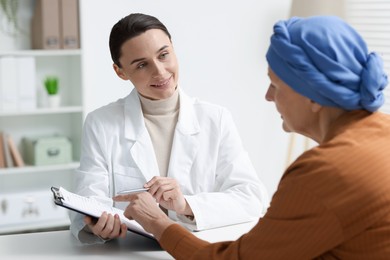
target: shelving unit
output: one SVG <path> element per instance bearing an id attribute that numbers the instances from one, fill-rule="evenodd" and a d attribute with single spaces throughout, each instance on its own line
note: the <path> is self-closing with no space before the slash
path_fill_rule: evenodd
<path id="1" fill-rule="evenodd" d="M 81 66 L 82 50 L 25 50 L 5 52 L 0 52 L 0 57 L 8 56 L 17 57 L 26 56 L 35 58 L 36 64 L 36 70 L 38 93 L 38 99 L 44 100 L 41 95 L 45 94 L 43 84 L 43 78 L 47 75 L 54 75 L 58 76 L 60 84 L 61 106 L 57 108 L 48 108 L 42 101 L 35 110 L 20 112 L 16 111 L 8 112 L 0 112 L 0 130 L 11 135 L 23 157 L 25 158 L 22 142 L 23 137 L 49 136 L 58 135 L 68 137 L 72 144 L 72 150 L 73 162 L 66 164 L 39 166 L 28 165 L 24 167 L 0 168 L 0 234 L 10 233 L 27 232 L 65 227 L 69 225 L 68 211 L 54 205 L 50 188 L 52 186 L 61 186 L 68 189 L 72 189 L 73 173 L 79 164 L 82 123 L 83 123 L 83 92 Z"/>

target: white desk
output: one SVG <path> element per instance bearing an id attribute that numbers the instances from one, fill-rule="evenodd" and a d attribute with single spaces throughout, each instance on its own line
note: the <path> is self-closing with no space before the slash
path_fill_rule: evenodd
<path id="1" fill-rule="evenodd" d="M 44 259 L 60 260 L 67 259 L 91 259 L 95 260 L 104 259 L 124 259 L 128 260 L 133 259 L 173 259 L 168 253 L 162 250 L 157 241 L 129 232 L 125 239 L 116 239 L 101 245 L 81 245 L 71 234 L 67 229 L 66 231 L 59 231 L 32 233 L 0 236 L 0 259 L 4 260 L 13 259 L 21 259 L 25 260 Z M 234 240 L 250 230 L 257 222 L 250 222 L 241 224 L 194 233 L 197 236 L 208 241 L 213 242 L 228 240 Z"/>

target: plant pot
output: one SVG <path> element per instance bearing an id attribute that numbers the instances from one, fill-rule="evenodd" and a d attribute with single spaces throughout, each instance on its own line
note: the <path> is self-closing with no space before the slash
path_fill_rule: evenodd
<path id="1" fill-rule="evenodd" d="M 59 95 L 49 95 L 48 98 L 48 104 L 50 108 L 56 108 L 60 107 L 61 103 L 61 96 Z"/>

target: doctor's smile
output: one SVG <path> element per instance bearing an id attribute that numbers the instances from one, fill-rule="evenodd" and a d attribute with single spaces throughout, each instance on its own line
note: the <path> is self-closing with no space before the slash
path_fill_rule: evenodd
<path id="1" fill-rule="evenodd" d="M 170 86 L 171 78 L 172 80 L 173 75 L 169 75 L 171 76 L 167 79 L 150 85 L 152 86 L 152 87 L 161 89 L 166 88 Z"/>

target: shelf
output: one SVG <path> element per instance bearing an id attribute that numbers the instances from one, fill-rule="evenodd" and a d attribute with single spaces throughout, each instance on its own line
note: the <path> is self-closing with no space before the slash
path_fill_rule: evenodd
<path id="1" fill-rule="evenodd" d="M 56 50 L 26 50 L 4 51 L 0 51 L 0 56 L 27 56 L 42 57 L 46 56 L 50 57 L 57 56 L 80 56 L 81 54 L 81 50 L 79 49 L 60 49 Z"/>
<path id="2" fill-rule="evenodd" d="M 47 221 L 38 222 L 36 223 L 32 222 L 28 222 L 21 224 L 19 223 L 15 225 L 12 225 L 0 227 L 0 235 L 7 234 L 23 233 L 28 232 L 42 231 L 56 229 L 60 229 L 60 227 L 65 227 L 63 228 L 69 229 L 70 222 L 69 218 L 63 218 L 63 219 Z"/>
<path id="3" fill-rule="evenodd" d="M 7 211 L 0 207 L 0 233 L 32 232 L 38 230 L 62 228 L 70 224 L 67 210 L 62 210 L 54 205 L 50 186 L 61 186 L 71 190 L 74 184 L 74 174 L 79 165 L 81 146 L 81 140 L 84 111 L 83 70 L 82 66 L 83 54 L 82 48 L 74 49 L 30 49 L 31 43 L 29 38 L 22 37 L 17 40 L 24 44 L 17 43 L 14 47 L 9 40 L 3 44 L 0 53 L 2 73 L 7 76 L 0 88 L 11 91 L 5 92 L 0 90 L 0 131 L 11 136 L 17 149 L 25 158 L 27 151 L 22 139 L 30 137 L 63 136 L 70 139 L 73 162 L 61 164 L 40 166 L 28 165 L 21 167 L 0 168 L 0 206 L 4 199 L 9 202 Z M 49 107 L 49 99 L 45 88 L 44 81 L 47 76 L 56 76 L 59 80 L 61 107 Z M 28 21 L 34 14 L 34 1 L 20 1 L 26 29 L 29 25 Z M 33 197 L 39 212 L 44 214 L 24 214 L 27 203 L 24 196 Z M 1 93 L 7 93 L 4 98 Z M 30 106 L 31 109 L 22 109 Z"/>
<path id="4" fill-rule="evenodd" d="M 52 165 L 40 166 L 30 166 L 20 167 L 6 168 L 0 169 L 0 176 L 3 175 L 28 174 L 38 172 L 48 172 L 53 171 L 70 170 L 75 169 L 79 166 L 79 162 L 71 162 L 73 163 L 65 164 Z"/>
<path id="5" fill-rule="evenodd" d="M 40 108 L 33 110 L 29 111 L 25 111 L 5 112 L 0 112 L 0 117 L 13 116 L 20 116 L 41 115 L 55 114 L 76 113 L 81 113 L 84 109 L 80 106 L 66 106 L 68 107 L 50 108 Z"/>

